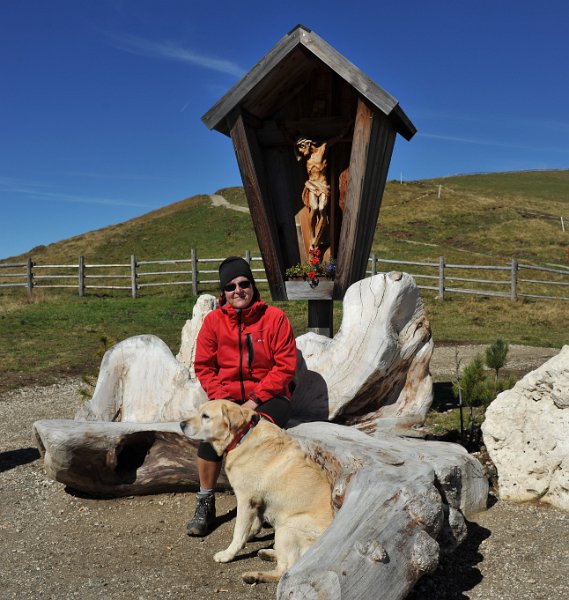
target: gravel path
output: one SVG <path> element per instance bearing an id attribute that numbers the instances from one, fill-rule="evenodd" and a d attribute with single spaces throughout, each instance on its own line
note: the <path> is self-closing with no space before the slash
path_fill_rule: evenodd
<path id="1" fill-rule="evenodd" d="M 276 585 L 247 586 L 239 578 L 240 572 L 262 566 L 254 552 L 271 544 L 271 533 L 268 529 L 263 539 L 248 546 L 239 561 L 219 566 L 211 560 L 214 552 L 225 547 L 230 539 L 235 511 L 234 497 L 229 494 L 218 495 L 219 527 L 203 541 L 185 536 L 185 525 L 193 511 L 193 495 L 183 493 L 104 500 L 79 497 L 68 492 L 59 484 L 46 479 L 31 433 L 32 422 L 40 419 L 71 418 L 81 403 L 78 380 L 69 380 L 46 388 L 28 387 L 0 395 L 0 554 L 3 560 L 0 575 L 0 599 L 68 598 L 124 600 L 164 598 L 205 598 L 258 599 L 275 597 Z M 432 575 L 420 581 L 410 599 L 468 599 L 477 600 L 554 599 L 569 598 L 569 514 L 542 505 L 515 505 L 497 500 L 489 510 L 475 517 L 469 524 L 469 536 L 456 552 L 442 560 L 439 569 Z"/>
<path id="2" fill-rule="evenodd" d="M 210 199 L 212 206 L 217 207 L 222 207 L 240 212 L 249 213 L 250 211 L 248 207 L 242 206 L 237 205 L 229 203 L 223 196 L 216 194 L 212 194 L 214 195 L 210 195 Z"/>

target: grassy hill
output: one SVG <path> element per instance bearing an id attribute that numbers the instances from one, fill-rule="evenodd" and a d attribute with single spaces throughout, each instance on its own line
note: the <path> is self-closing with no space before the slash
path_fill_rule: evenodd
<path id="1" fill-rule="evenodd" d="M 400 184 L 392 182 L 387 187 L 374 242 L 374 250 L 384 255 L 417 260 L 432 260 L 441 255 L 455 262 L 482 264 L 492 258 L 494 264 L 508 261 L 513 257 L 535 264 L 554 263 L 566 264 L 567 248 L 569 241 L 569 225 L 566 232 L 562 232 L 560 215 L 569 220 L 569 171 L 529 172 L 463 176 Z"/>
<path id="2" fill-rule="evenodd" d="M 255 237 L 251 220 L 247 214 L 211 206 L 209 196 L 199 195 L 180 201 L 131 220 L 44 246 L 39 246 L 20 256 L 9 259 L 13 262 L 32 256 L 36 263 L 62 264 L 71 261 L 77 262 L 77 257 L 82 254 L 88 261 L 102 263 L 127 260 L 132 253 L 141 259 L 154 260 L 189 258 L 191 247 L 199 248 L 204 256 L 220 256 L 225 253 L 241 253 L 254 243 Z"/>
<path id="3" fill-rule="evenodd" d="M 411 260 L 435 260 L 442 255 L 450 261 L 484 264 L 491 257 L 495 263 L 508 261 L 513 257 L 535 264 L 555 263 L 566 264 L 569 241 L 569 170 L 474 175 L 401 183 L 392 181 L 387 184 L 372 249 L 381 257 Z M 37 263 L 75 261 L 80 254 L 94 262 L 123 261 L 133 254 L 142 260 L 188 257 L 191 247 L 197 248 L 200 256 L 218 256 L 258 249 L 250 217 L 244 213 L 211 206 L 208 196 L 202 195 L 180 201 L 132 220 L 45 246 L 40 246 L 12 260 L 22 259 L 31 255 Z M 243 188 L 226 188 L 218 192 L 232 203 L 247 206 Z M 567 232 L 562 232 L 560 216 L 564 216 Z"/>
<path id="4" fill-rule="evenodd" d="M 442 255 L 449 262 L 477 264 L 505 264 L 513 257 L 528 263 L 566 265 L 569 242 L 569 170 L 476 175 L 402 183 L 388 182 L 372 249 L 381 257 L 435 262 Z M 182 327 L 195 302 L 187 287 L 159 288 L 133 301 L 124 293 L 77 296 L 74 291 L 36 290 L 30 303 L 21 289 L 0 292 L 0 390 L 36 381 L 47 383 L 66 373 L 95 373 L 106 345 L 134 334 L 152 333 L 164 339 L 176 353 Z M 216 257 L 258 250 L 249 214 L 211 206 L 208 196 L 194 196 L 132 220 L 31 250 L 9 262 L 30 257 L 38 264 L 76 263 L 80 254 L 90 262 L 127 262 L 132 253 L 140 260 L 188 258 L 193 246 L 201 257 Z M 439 303 L 432 292 L 423 293 L 436 343 L 472 342 L 491 343 L 500 335 L 512 343 L 560 347 L 569 341 L 569 304 L 561 302 L 524 300 L 515 304 L 503 299 L 455 296 Z M 299 335 L 306 327 L 306 302 L 282 303 Z M 232 203 L 247 205 L 242 188 L 227 188 L 218 192 Z M 341 319 L 341 306 L 336 307 L 336 329 Z M 567 231 L 561 230 L 560 215 L 564 215 Z"/>

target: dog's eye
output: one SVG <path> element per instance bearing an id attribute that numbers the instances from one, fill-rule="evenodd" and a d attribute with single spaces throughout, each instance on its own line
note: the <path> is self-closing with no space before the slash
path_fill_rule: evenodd
<path id="1" fill-rule="evenodd" d="M 202 419 L 205 420 L 206 420 L 210 419 L 209 415 L 205 413 L 202 414 Z"/>

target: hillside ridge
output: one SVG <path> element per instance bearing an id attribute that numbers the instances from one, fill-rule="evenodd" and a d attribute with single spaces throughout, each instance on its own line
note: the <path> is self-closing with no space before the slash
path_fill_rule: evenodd
<path id="1" fill-rule="evenodd" d="M 569 241 L 569 170 L 527 171 L 456 176 L 406 182 L 389 181 L 386 187 L 372 248 L 379 256 L 404 260 L 437 260 L 442 254 L 449 261 L 465 261 L 465 255 L 474 263 L 484 260 L 507 261 L 514 257 L 535 264 L 566 264 Z M 37 264 L 74 261 L 81 255 L 92 261 L 126 260 L 132 254 L 141 259 L 152 260 L 179 258 L 190 255 L 190 248 L 197 248 L 201 256 L 222 256 L 230 253 L 259 252 L 243 188 L 233 187 L 220 189 L 212 196 L 222 196 L 229 204 L 238 207 L 235 211 L 212 205 L 211 195 L 202 194 L 183 199 L 127 221 L 82 234 L 44 246 L 38 246 L 21 255 L 4 259 L 0 262 L 25 261 L 30 255 Z"/>

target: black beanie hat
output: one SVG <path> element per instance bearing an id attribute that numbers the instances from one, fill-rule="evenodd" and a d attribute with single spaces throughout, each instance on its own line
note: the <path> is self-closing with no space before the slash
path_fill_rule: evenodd
<path id="1" fill-rule="evenodd" d="M 251 269 L 247 261 L 241 257 L 237 256 L 231 256 L 227 258 L 220 264 L 219 269 L 220 287 L 222 291 L 227 283 L 240 276 L 246 277 L 255 287 L 255 283 Z"/>

